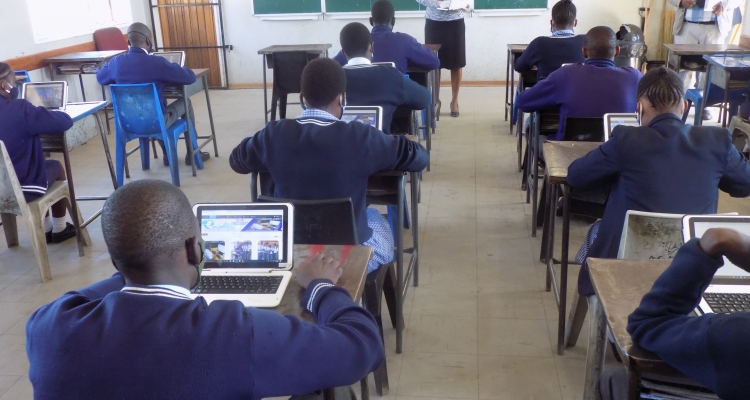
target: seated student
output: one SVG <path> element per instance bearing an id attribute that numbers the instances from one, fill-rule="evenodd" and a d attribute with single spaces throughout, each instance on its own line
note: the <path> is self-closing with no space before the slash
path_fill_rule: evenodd
<path id="1" fill-rule="evenodd" d="M 373 44 L 370 33 L 362 23 L 353 22 L 346 25 L 340 33 L 340 39 L 344 55 L 349 61 L 344 68 L 346 72 L 346 92 L 349 105 L 362 106 L 383 106 L 383 132 L 391 134 L 390 128 L 394 113 L 397 107 L 401 106 L 414 110 L 421 110 L 429 107 L 431 103 L 431 95 L 428 89 L 411 80 L 396 69 L 389 66 L 371 64 L 373 53 Z"/>
<path id="2" fill-rule="evenodd" d="M 97 79 L 100 85 L 121 84 L 133 84 L 154 83 L 159 97 L 167 128 L 174 124 L 178 119 L 185 116 L 187 102 L 187 108 L 191 121 L 195 122 L 192 105 L 189 99 L 178 99 L 167 105 L 163 93 L 164 85 L 189 85 L 196 81 L 195 75 L 191 69 L 172 63 L 161 57 L 148 55 L 152 52 L 151 31 L 144 23 L 133 23 L 128 29 L 129 51 L 114 58 L 97 73 Z M 163 162 L 165 166 L 169 166 L 163 141 L 159 141 L 164 153 Z M 209 160 L 211 154 L 207 152 L 200 152 L 203 161 Z M 191 157 L 186 153 L 185 164 L 192 165 Z M 190 137 L 186 132 L 184 136 L 187 150 Z"/>
<path id="3" fill-rule="evenodd" d="M 44 195 L 53 182 L 67 180 L 64 170 L 59 160 L 45 160 L 41 141 L 38 135 L 63 133 L 74 125 L 70 116 L 64 112 L 50 111 L 42 107 L 36 107 L 26 100 L 18 99 L 19 90 L 14 71 L 7 63 L 0 62 L 0 139 L 5 145 L 26 200 L 31 201 Z M 76 236 L 75 226 L 66 222 L 66 202 L 60 201 L 51 206 L 52 218 L 47 214 L 44 223 L 47 243 L 59 243 Z"/>
<path id="4" fill-rule="evenodd" d="M 605 258 L 616 258 L 627 210 L 683 214 L 711 214 L 717 212 L 718 190 L 724 191 L 734 197 L 750 197 L 750 165 L 733 145 L 728 130 L 720 127 L 690 126 L 682 122 L 681 117 L 686 106 L 682 81 L 677 73 L 662 67 L 648 72 L 638 85 L 637 97 L 640 127 L 619 126 L 614 129 L 610 140 L 570 165 L 567 179 L 572 188 L 586 190 L 605 186 L 610 188 L 608 200 L 602 220 L 598 223 L 592 244 L 586 252 L 588 257 Z M 578 291 L 581 296 L 588 296 L 594 293 L 585 263 L 578 277 Z"/>
<path id="5" fill-rule="evenodd" d="M 372 58 L 372 62 L 394 62 L 398 70 L 402 73 L 406 73 L 408 67 L 415 67 L 427 70 L 437 70 L 440 66 L 440 62 L 437 56 L 411 36 L 405 33 L 393 32 L 393 28 L 396 22 L 394 5 L 388 0 L 378 0 L 372 5 L 370 23 L 373 27 L 371 33 L 374 50 Z M 333 58 L 343 66 L 347 64 L 347 60 L 342 50 Z"/>
<path id="6" fill-rule="evenodd" d="M 608 27 L 600 26 L 591 29 L 586 35 L 583 52 L 586 62 L 561 68 L 554 72 L 531 88 L 519 94 L 516 103 L 519 109 L 525 112 L 531 112 L 558 107 L 560 108 L 560 127 L 555 137 L 549 140 L 563 140 L 566 117 L 601 117 L 607 113 L 631 113 L 636 111 L 636 99 L 635 94 L 641 73 L 632 67 L 615 67 L 614 59 L 619 52 L 614 31 Z"/>
<path id="7" fill-rule="evenodd" d="M 582 50 L 584 46 L 585 35 L 575 35 L 574 30 L 577 24 L 576 13 L 576 8 L 571 0 L 560 0 L 552 7 L 551 32 L 551 36 L 540 36 L 532 41 L 515 62 L 514 69 L 520 73 L 529 71 L 536 67 L 539 80 L 545 78 L 566 63 L 584 63 L 585 59 Z"/>
<path id="8" fill-rule="evenodd" d="M 698 304 L 706 287 L 710 284 L 715 273 L 723 264 L 722 256 L 726 257 L 735 265 L 750 272 L 750 238 L 731 229 L 708 229 L 700 239 L 693 239 L 681 247 L 667 270 L 658 278 L 650 292 L 644 296 L 639 307 L 629 316 L 627 330 L 631 335 L 633 342 L 657 355 L 685 375 L 716 393 L 719 398 L 727 400 L 750 399 L 750 382 L 747 378 L 750 373 L 750 312 L 736 312 L 728 314 L 707 314 L 697 317 L 690 315 Z M 603 372 L 599 387 L 603 400 L 627 400 L 627 375 L 623 368 L 614 368 Z"/>
<path id="9" fill-rule="evenodd" d="M 344 198 L 352 198 L 358 239 L 362 244 L 374 247 L 374 255 L 368 266 L 368 273 L 393 260 L 393 238 L 387 222 L 377 210 L 366 208 L 366 190 L 369 176 L 383 170 L 422 171 L 430 159 L 425 148 L 404 136 L 390 136 L 366 124 L 340 122 L 346 102 L 347 77 L 342 67 L 332 59 L 321 58 L 309 62 L 302 73 L 300 100 L 307 108 L 299 118 L 271 122 L 254 136 L 244 139 L 233 151 L 230 158 L 231 169 L 242 174 L 260 171 L 270 171 L 274 184 L 273 196 L 282 198 L 312 200 Z M 397 72 L 394 68 L 384 67 Z"/>
<path id="10" fill-rule="evenodd" d="M 77 291 L 70 292 L 34 312 L 28 320 L 26 348 L 30 363 L 29 376 L 37 399 L 64 397 L 79 399 L 220 399 L 239 398 L 256 399 L 286 395 L 300 395 L 317 390 L 354 384 L 384 362 L 384 350 L 376 322 L 368 312 L 353 301 L 347 291 L 334 285 L 342 273 L 339 262 L 321 252 L 297 272 L 297 282 L 306 289 L 300 305 L 315 315 L 318 326 L 270 311 L 246 307 L 239 301 L 214 301 L 209 306 L 202 297 L 191 299 L 189 289 L 198 284 L 205 259 L 199 225 L 186 196 L 171 184 L 157 180 L 139 180 L 119 188 L 106 200 L 101 218 L 103 235 L 113 264 L 118 271 L 114 276 Z"/>

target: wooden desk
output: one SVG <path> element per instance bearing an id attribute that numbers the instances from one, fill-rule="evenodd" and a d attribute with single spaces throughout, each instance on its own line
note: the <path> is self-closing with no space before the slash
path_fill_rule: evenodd
<path id="1" fill-rule="evenodd" d="M 737 90 L 747 90 L 750 79 L 750 57 L 744 56 L 704 55 L 703 59 L 708 63 L 707 70 L 709 78 L 704 81 L 703 94 L 704 101 L 700 110 L 696 109 L 698 116 L 697 120 L 701 122 L 703 113 L 707 105 L 705 99 L 708 99 L 709 91 L 712 84 L 724 90 L 724 94 L 723 103 L 727 104 L 729 100 L 730 91 Z M 722 127 L 726 127 L 728 123 L 728 106 L 722 110 L 721 118 Z"/>
<path id="2" fill-rule="evenodd" d="M 102 66 L 108 62 L 111 58 L 126 52 L 123 50 L 117 50 L 115 51 L 102 51 L 80 52 L 70 53 L 59 56 L 44 59 L 45 63 L 49 64 L 51 75 L 53 79 L 58 75 L 78 75 L 81 88 L 83 102 L 87 102 L 82 77 L 83 74 L 96 74 Z M 103 100 L 106 100 L 104 89 L 102 89 Z"/>
<path id="3" fill-rule="evenodd" d="M 299 45 L 274 45 L 258 50 L 258 54 L 263 55 L 263 80 L 264 102 L 264 112 L 265 122 L 268 123 L 268 113 L 271 111 L 268 109 L 267 88 L 267 69 L 271 69 L 274 68 L 273 61 L 273 54 L 281 52 L 305 52 L 309 55 L 323 55 L 328 56 L 328 49 L 333 46 L 330 44 L 301 44 Z"/>
<path id="4" fill-rule="evenodd" d="M 514 122 L 512 119 L 513 113 L 515 82 L 515 72 L 514 65 L 516 60 L 528 46 L 528 44 L 507 44 L 506 83 L 505 110 L 505 121 L 508 121 L 509 112 L 511 116 L 510 130 L 512 134 Z"/>

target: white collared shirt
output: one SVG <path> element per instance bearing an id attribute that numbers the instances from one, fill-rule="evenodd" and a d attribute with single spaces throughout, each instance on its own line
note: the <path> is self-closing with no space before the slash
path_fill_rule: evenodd
<path id="1" fill-rule="evenodd" d="M 370 65 L 371 61 L 368 59 L 364 57 L 355 57 L 348 60 L 347 66 L 362 65 Z"/>
<path id="2" fill-rule="evenodd" d="M 174 291 L 184 295 L 190 297 L 191 294 L 189 290 L 183 287 L 171 285 L 149 285 L 149 287 L 157 287 Z"/>

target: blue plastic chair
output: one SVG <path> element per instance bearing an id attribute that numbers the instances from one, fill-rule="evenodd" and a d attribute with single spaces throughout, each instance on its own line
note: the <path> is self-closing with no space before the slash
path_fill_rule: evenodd
<path id="1" fill-rule="evenodd" d="M 695 105 L 694 125 L 697 126 L 703 125 L 698 111 L 704 108 L 703 104 L 704 100 L 703 91 L 700 89 L 688 89 L 685 94 L 685 98 L 688 102 L 688 106 L 683 115 L 683 123 L 687 120 L 691 105 Z M 729 112 L 728 119 L 730 120 L 737 112 L 740 103 L 744 101 L 743 95 L 746 90 L 732 90 L 729 95 Z M 714 106 L 723 103 L 724 94 L 723 90 L 714 85 L 710 86 L 708 100 L 705 107 Z"/>
<path id="2" fill-rule="evenodd" d="M 27 70 L 16 70 L 14 71 L 17 79 L 19 77 L 24 77 L 24 80 L 22 80 L 26 83 L 31 82 L 30 77 L 30 76 Z"/>
<path id="3" fill-rule="evenodd" d="M 119 186 L 123 185 L 125 163 L 127 156 L 126 144 L 133 139 L 139 139 L 142 168 L 146 170 L 150 168 L 149 145 L 149 139 L 163 140 L 166 147 L 172 181 L 175 186 L 180 186 L 177 150 L 177 141 L 183 133 L 190 135 L 190 144 L 189 152 L 198 147 L 195 130 L 193 124 L 188 128 L 186 121 L 181 118 L 167 129 L 156 88 L 152 82 L 147 84 L 118 84 L 110 85 L 111 96 L 113 105 L 116 130 L 116 178 Z M 193 156 L 195 166 L 199 169 L 203 169 L 203 161 L 198 151 Z"/>

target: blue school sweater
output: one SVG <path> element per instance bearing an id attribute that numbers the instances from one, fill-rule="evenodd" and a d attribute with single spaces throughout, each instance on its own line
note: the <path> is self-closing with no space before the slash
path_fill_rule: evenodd
<path id="1" fill-rule="evenodd" d="M 316 118 L 300 118 L 292 120 L 272 121 L 254 136 L 244 139 L 233 151 L 229 160 L 231 168 L 236 172 L 244 174 L 260 171 L 269 171 L 274 181 L 274 197 L 308 200 L 351 198 L 353 203 L 358 239 L 362 244 L 372 237 L 372 229 L 368 227 L 366 215 L 366 190 L 369 177 L 380 171 L 400 170 L 414 172 L 423 170 L 430 159 L 424 146 L 410 140 L 405 136 L 394 136 L 385 134 L 368 125 Z"/>
<path id="2" fill-rule="evenodd" d="M 73 122 L 69 115 L 63 112 L 47 110 L 43 107 L 36 107 L 26 100 L 20 99 L 10 100 L 0 95 L 0 141 L 4 142 L 24 194 L 45 195 L 48 186 L 47 178 L 44 166 L 44 154 L 39 134 L 62 134 L 73 126 Z"/>
<path id="3" fill-rule="evenodd" d="M 585 63 L 582 51 L 584 46 L 585 35 L 571 35 L 569 36 L 544 36 L 535 38 L 522 53 L 516 61 L 514 67 L 517 72 L 526 72 L 536 67 L 539 78 L 545 78 L 558 69 L 565 63 Z"/>
<path id="4" fill-rule="evenodd" d="M 347 79 L 346 97 L 348 105 L 361 106 L 383 106 L 383 132 L 390 135 L 390 128 L 395 110 L 401 106 L 414 110 L 420 110 L 428 108 L 431 103 L 431 95 L 428 89 L 413 81 L 391 66 L 364 64 L 344 67 Z"/>
<path id="5" fill-rule="evenodd" d="M 185 292 L 152 286 L 127 286 L 118 272 L 113 277 L 77 291 L 70 292 L 34 312 L 28 320 L 26 349 L 30 363 L 29 376 L 36 399 L 248 399 L 305 394 L 316 390 L 353 384 L 383 363 L 384 351 L 376 322 L 368 312 L 353 301 L 347 291 L 326 280 L 314 280 L 306 290 L 300 305 L 316 316 L 318 325 L 301 321 L 295 316 L 283 316 L 273 311 L 244 307 L 239 301 L 215 301 L 208 305 L 203 298 L 191 299 Z"/>
<path id="6" fill-rule="evenodd" d="M 164 85 L 189 85 L 197 80 L 192 70 L 186 67 L 180 67 L 177 63 L 172 63 L 162 57 L 149 55 L 146 51 L 138 47 L 131 47 L 128 52 L 115 57 L 97 73 L 97 79 L 100 85 L 121 84 L 133 84 L 154 83 L 162 106 L 162 111 L 166 110 L 166 102 L 163 95 Z"/>
<path id="7" fill-rule="evenodd" d="M 698 317 L 688 316 L 699 303 L 704 290 L 710 283 L 715 273 L 723 264 L 723 258 L 709 256 L 699 247 L 699 239 L 693 239 L 681 247 L 670 266 L 657 280 L 649 293 L 644 296 L 638 308 L 629 316 L 627 329 L 635 343 L 647 350 L 655 353 L 666 362 L 691 378 L 712 390 L 723 400 L 744 400 L 750 398 L 750 334 L 750 312 L 741 312 L 726 314 L 709 314 Z"/>
<path id="8" fill-rule="evenodd" d="M 413 37 L 405 33 L 395 32 L 388 26 L 384 25 L 374 26 L 371 32 L 373 44 L 373 62 L 394 62 L 397 68 L 402 74 L 406 72 L 409 67 L 414 67 L 429 70 L 434 70 L 439 68 L 440 62 L 437 56 L 430 50 L 425 47 Z M 343 66 L 347 65 L 347 60 L 342 51 L 341 51 L 333 58 Z"/>
<path id="9" fill-rule="evenodd" d="M 559 107 L 561 116 L 559 129 L 556 135 L 548 140 L 563 140 L 566 117 L 601 117 L 607 113 L 631 113 L 636 112 L 637 96 L 637 86 L 642 74 L 637 70 L 630 67 L 615 67 L 613 60 L 603 59 L 589 59 L 583 64 L 578 64 L 562 67 L 529 89 L 519 94 L 516 105 L 525 112 L 532 112 Z"/>

